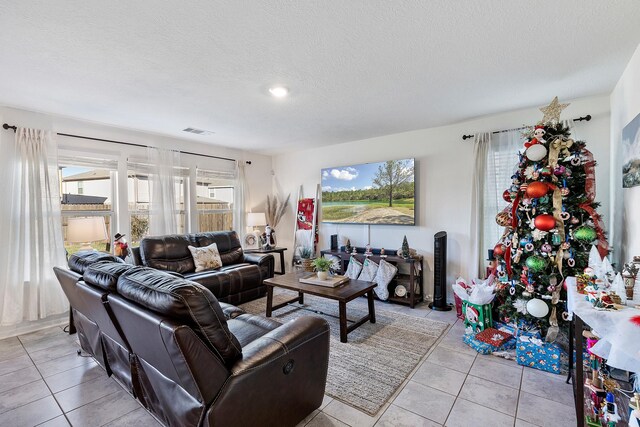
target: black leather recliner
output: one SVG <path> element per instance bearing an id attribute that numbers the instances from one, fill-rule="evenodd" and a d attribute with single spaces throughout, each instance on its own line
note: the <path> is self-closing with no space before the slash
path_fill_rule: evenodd
<path id="1" fill-rule="evenodd" d="M 270 254 L 244 254 L 236 231 L 221 231 L 191 234 L 146 237 L 142 240 L 138 249 L 134 251 L 134 257 L 141 265 L 160 270 L 176 272 L 191 280 L 201 284 L 210 290 L 219 301 L 237 305 L 246 302 L 259 298 L 266 294 L 266 286 L 262 283 L 266 279 L 274 276 L 274 257 Z M 223 264 L 221 268 L 195 272 L 195 265 L 188 246 L 204 247 L 216 242 Z"/>
<path id="2" fill-rule="evenodd" d="M 322 318 L 303 317 L 282 325 L 270 319 L 249 314 L 229 304 L 220 303 L 208 289 L 194 282 L 150 268 L 138 267 L 111 262 L 97 262 L 85 268 L 81 279 L 70 287 L 70 275 L 56 267 L 56 274 L 65 280 L 63 287 L 68 296 L 76 291 L 72 305 L 79 323 L 87 319 L 92 328 L 78 327 L 90 342 L 98 342 L 97 346 L 88 346 L 95 356 L 98 350 L 103 352 L 107 371 L 112 373 L 164 424 L 174 426 L 294 426 L 322 403 L 326 381 L 329 349 L 329 326 Z"/>

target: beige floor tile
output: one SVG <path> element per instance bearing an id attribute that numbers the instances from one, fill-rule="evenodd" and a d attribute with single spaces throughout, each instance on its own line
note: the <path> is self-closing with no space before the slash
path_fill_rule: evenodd
<path id="1" fill-rule="evenodd" d="M 566 405 L 525 392 L 521 392 L 518 405 L 517 418 L 521 419 L 530 423 L 542 426 L 564 426 L 575 425 L 576 420 L 574 407 Z"/>
<path id="2" fill-rule="evenodd" d="M 161 427 L 161 424 L 151 415 L 143 408 L 141 407 L 133 411 L 104 425 L 104 427 Z"/>
<path id="3" fill-rule="evenodd" d="M 34 426 L 55 418 L 63 414 L 52 395 L 30 403 L 0 414 L 0 426 Z"/>
<path id="4" fill-rule="evenodd" d="M 25 351 L 23 354 L 17 357 L 6 360 L 0 361 L 0 376 L 9 373 L 13 372 L 17 370 L 33 366 L 33 362 L 29 356 Z"/>
<path id="5" fill-rule="evenodd" d="M 411 378 L 411 380 L 447 393 L 456 396 L 460 390 L 465 380 L 466 376 L 464 373 L 435 364 L 427 360 L 422 364 Z"/>
<path id="6" fill-rule="evenodd" d="M 17 337 L 13 337 L 0 340 L 0 361 L 4 361 L 26 355 L 26 351 Z"/>
<path id="7" fill-rule="evenodd" d="M 573 386 L 565 382 L 566 378 L 561 375 L 556 375 L 525 367 L 523 370 L 523 376 L 521 390 L 550 400 L 570 406 L 574 405 Z"/>
<path id="8" fill-rule="evenodd" d="M 80 407 L 66 414 L 70 422 L 74 426 L 81 426 L 86 427 L 101 426 L 119 418 L 141 407 L 137 403 L 125 390 L 120 389 L 114 393 L 105 396 L 89 404 Z"/>
<path id="9" fill-rule="evenodd" d="M 349 427 L 348 425 L 328 415 L 323 412 L 319 412 L 305 427 Z"/>
<path id="10" fill-rule="evenodd" d="M 368 427 L 373 426 L 379 417 L 380 416 L 371 416 L 339 401 L 334 399 L 321 411 L 326 414 L 345 423 L 350 426 L 355 427 Z"/>
<path id="11" fill-rule="evenodd" d="M 486 355 L 480 354 L 478 354 L 477 358 L 479 359 L 483 359 L 491 362 L 503 364 L 503 365 L 508 366 L 519 368 L 520 368 L 520 364 L 519 366 L 516 361 L 512 359 L 508 359 L 490 354 Z"/>
<path id="12" fill-rule="evenodd" d="M 330 403 L 334 400 L 333 398 L 325 394 L 323 400 L 319 409 L 321 410 L 323 409 Z"/>
<path id="13" fill-rule="evenodd" d="M 375 427 L 437 427 L 441 425 L 438 424 L 421 416 L 409 411 L 395 405 L 390 405 L 375 425 Z"/>
<path id="14" fill-rule="evenodd" d="M 45 378 L 45 381 L 53 393 L 57 393 L 64 390 L 91 380 L 102 377 L 106 378 L 108 373 L 93 360 L 89 363 L 54 375 Z"/>
<path id="15" fill-rule="evenodd" d="M 99 399 L 122 389 L 116 382 L 106 376 L 95 379 L 75 386 L 54 394 L 56 399 L 65 413 Z"/>
<path id="16" fill-rule="evenodd" d="M 439 342 L 438 346 L 448 348 L 454 350 L 459 353 L 467 354 L 471 356 L 478 354 L 477 351 L 472 348 L 463 342 L 463 338 L 464 334 L 459 332 L 458 330 L 450 330 L 448 334 Z"/>
<path id="17" fill-rule="evenodd" d="M 441 391 L 410 381 L 394 401 L 393 404 L 409 411 L 415 413 L 438 423 L 444 423 L 455 400 L 455 397 Z"/>
<path id="18" fill-rule="evenodd" d="M 509 366 L 489 360 L 485 358 L 477 358 L 474 363 L 469 373 L 471 375 L 514 388 L 519 390 L 520 386 L 522 373 L 522 367 L 517 365 L 513 366 Z"/>
<path id="19" fill-rule="evenodd" d="M 39 379 L 38 380 L 13 388 L 4 392 L 0 393 L 0 413 L 2 413 L 27 404 L 51 395 L 49 390 L 43 380 Z"/>
<path id="20" fill-rule="evenodd" d="M 480 405 L 506 414 L 513 417 L 516 413 L 519 390 L 469 375 L 466 380 L 458 397 Z"/>
<path id="21" fill-rule="evenodd" d="M 33 353 L 54 347 L 65 345 L 72 347 L 77 346 L 76 341 L 74 336 L 70 336 L 64 333 L 60 333 L 59 335 L 52 335 L 41 338 L 37 340 L 29 341 L 22 341 L 22 345 L 29 353 Z"/>
<path id="22" fill-rule="evenodd" d="M 57 417 L 44 423 L 38 425 L 37 427 L 69 427 L 70 425 L 64 415 L 61 415 Z"/>
<path id="23" fill-rule="evenodd" d="M 21 369 L 0 376 L 0 392 L 4 392 L 12 389 L 41 379 L 41 377 L 35 366 L 25 368 Z"/>
<path id="24" fill-rule="evenodd" d="M 25 334 L 19 336 L 20 341 L 23 343 L 34 342 L 48 337 L 55 336 L 60 336 L 64 334 L 64 333 L 59 326 L 50 326 L 40 330 Z"/>
<path id="25" fill-rule="evenodd" d="M 63 356 L 56 359 L 36 364 L 36 366 L 44 378 L 84 365 L 90 364 L 95 361 L 92 357 L 80 356 L 76 354 L 68 354 L 70 355 Z"/>
<path id="26" fill-rule="evenodd" d="M 471 367 L 475 359 L 475 356 L 458 352 L 449 348 L 437 346 L 429 356 L 427 360 L 431 362 L 460 372 L 467 373 Z"/>
<path id="27" fill-rule="evenodd" d="M 321 411 L 317 409 L 305 417 L 302 421 L 297 424 L 296 427 L 303 427 L 307 425 L 313 418 L 321 412 Z"/>
<path id="28" fill-rule="evenodd" d="M 29 355 L 33 361 L 37 364 L 52 360 L 64 356 L 72 354 L 76 355 L 79 348 L 74 342 L 64 342 L 52 347 L 37 351 L 33 351 L 29 352 Z"/>
<path id="29" fill-rule="evenodd" d="M 514 424 L 514 418 L 505 414 L 495 411 L 484 406 L 473 403 L 463 399 L 457 399 L 444 426 L 453 427 L 476 427 L 480 426 L 503 427 L 512 427 Z"/>
<path id="30" fill-rule="evenodd" d="M 433 310 L 428 314 L 428 318 L 432 320 L 436 320 L 451 324 L 455 323 L 458 319 L 454 308 L 453 310 L 444 312 L 440 311 Z"/>
<path id="31" fill-rule="evenodd" d="M 532 424 L 526 421 L 524 421 L 520 419 L 516 419 L 515 426 L 516 427 L 538 427 L 534 424 Z"/>

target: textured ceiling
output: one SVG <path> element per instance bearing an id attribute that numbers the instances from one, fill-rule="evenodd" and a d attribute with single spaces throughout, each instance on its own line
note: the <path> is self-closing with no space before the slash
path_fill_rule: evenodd
<path id="1" fill-rule="evenodd" d="M 610 92 L 640 40 L 640 2 L 636 0 L 446 1 L 394 1 L 382 0 L 264 1 L 98 1 L 94 0 L 30 1 L 7 0 L 0 2 L 0 104 L 65 115 L 140 130 L 154 132 L 248 150 L 275 152 L 290 148 L 342 142 L 446 124 L 497 112 L 546 104 L 556 94 L 562 100 Z M 290 88 L 290 98 L 274 99 L 266 90 L 277 82 Z M 216 132 L 210 136 L 189 135 L 180 130 L 190 126 Z"/>

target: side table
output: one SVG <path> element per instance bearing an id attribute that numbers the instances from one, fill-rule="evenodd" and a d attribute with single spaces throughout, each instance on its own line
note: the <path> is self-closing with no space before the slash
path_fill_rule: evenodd
<path id="1" fill-rule="evenodd" d="M 284 247 L 274 247 L 270 249 L 248 249 L 243 252 L 248 253 L 258 253 L 262 254 L 271 253 L 278 253 L 280 256 L 280 272 L 274 271 L 274 273 L 281 275 L 285 274 L 285 265 L 284 252 L 288 249 Z"/>

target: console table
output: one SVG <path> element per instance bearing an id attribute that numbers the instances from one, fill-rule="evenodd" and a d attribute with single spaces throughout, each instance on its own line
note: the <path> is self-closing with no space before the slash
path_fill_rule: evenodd
<path id="1" fill-rule="evenodd" d="M 274 247 L 269 249 L 245 249 L 244 252 L 247 253 L 259 253 L 263 254 L 270 253 L 278 253 L 280 256 L 280 272 L 274 271 L 274 274 L 285 275 L 285 267 L 284 252 L 288 249 L 284 247 Z"/>
<path id="2" fill-rule="evenodd" d="M 380 255 L 380 249 L 373 249 L 373 255 L 364 255 L 364 248 L 356 248 L 357 254 L 348 253 L 344 251 L 321 250 L 321 256 L 327 255 L 331 255 L 341 260 L 340 264 L 341 268 L 340 273 L 343 274 L 346 270 L 350 257 L 354 256 L 359 262 L 363 262 L 367 258 L 374 262 L 379 263 L 381 259 L 397 266 L 402 265 L 408 265 L 409 269 L 409 274 L 403 273 L 397 273 L 388 286 L 389 290 L 389 296 L 388 301 L 408 305 L 412 308 L 418 303 L 424 300 L 423 271 L 423 258 L 420 256 L 416 258 L 405 258 L 394 255 Z M 395 287 L 402 284 L 407 289 L 407 293 L 405 297 L 399 297 L 395 295 Z M 388 252 L 395 254 L 396 250 Z"/>

